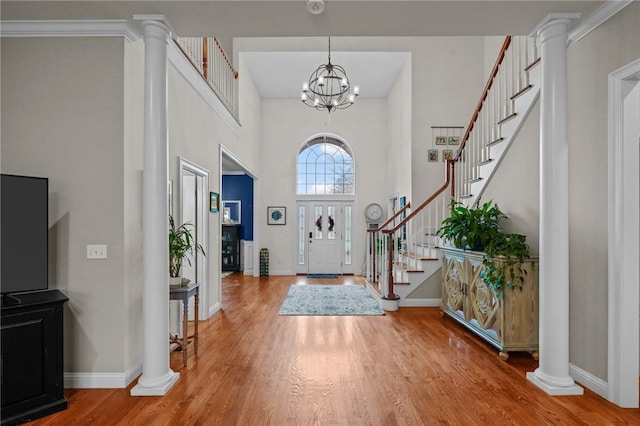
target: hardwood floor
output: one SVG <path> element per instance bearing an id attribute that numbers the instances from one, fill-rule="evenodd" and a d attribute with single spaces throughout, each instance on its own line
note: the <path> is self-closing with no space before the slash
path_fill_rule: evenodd
<path id="1" fill-rule="evenodd" d="M 201 335 L 198 355 L 189 354 L 188 367 L 183 368 L 181 353 L 171 354 L 171 368 L 180 372 L 180 379 L 165 397 L 131 397 L 128 389 L 66 389 L 69 409 L 32 423 L 38 425 L 405 425 L 609 425 L 640 424 L 640 410 L 618 408 L 588 390 L 584 396 L 551 397 L 526 380 L 525 373 L 536 369 L 537 363 L 527 354 L 512 353 L 507 362 L 500 361 L 496 350 L 449 319 L 442 318 L 438 308 L 406 308 L 381 316 L 355 317 L 311 317 L 279 316 L 278 312 L 291 283 L 362 284 L 362 278 L 309 280 L 305 277 L 246 277 L 236 273 L 223 280 L 223 310 L 200 324 Z"/>

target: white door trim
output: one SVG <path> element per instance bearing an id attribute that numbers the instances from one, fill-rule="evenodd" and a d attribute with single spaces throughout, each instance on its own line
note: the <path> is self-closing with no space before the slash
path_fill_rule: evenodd
<path id="1" fill-rule="evenodd" d="M 209 178 L 209 171 L 186 159 L 179 157 L 179 202 L 180 224 L 182 220 L 183 190 L 182 192 L 184 171 L 188 171 L 203 178 L 202 198 L 200 201 L 201 208 L 199 213 L 203 216 L 202 224 L 203 246 L 208 257 L 213 252 L 209 249 L 209 228 L 208 224 L 209 220 L 208 210 Z M 202 272 L 198 279 L 201 284 L 199 291 L 199 320 L 206 320 L 209 316 L 209 310 L 208 306 L 209 296 L 209 275 L 208 260 L 196 251 L 196 256 L 198 256 L 199 263 L 202 267 Z"/>
<path id="2" fill-rule="evenodd" d="M 640 81 L 640 58 L 609 75 L 608 140 L 608 282 L 608 400 L 622 407 L 633 408 L 638 407 L 638 383 L 640 355 L 640 325 L 639 316 L 640 306 L 638 284 L 638 259 L 640 255 L 638 245 L 638 223 L 639 217 L 638 194 L 640 189 L 638 183 L 638 142 L 625 136 L 624 120 L 625 112 L 625 96 L 631 88 Z"/>

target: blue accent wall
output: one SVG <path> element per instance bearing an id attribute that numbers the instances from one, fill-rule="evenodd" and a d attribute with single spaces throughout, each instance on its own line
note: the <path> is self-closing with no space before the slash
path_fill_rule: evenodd
<path id="1" fill-rule="evenodd" d="M 254 209 L 253 202 L 254 182 L 252 178 L 246 175 L 222 175 L 222 191 L 221 198 L 223 201 L 228 200 L 241 200 L 241 223 L 240 238 L 246 241 L 253 241 L 253 213 Z"/>

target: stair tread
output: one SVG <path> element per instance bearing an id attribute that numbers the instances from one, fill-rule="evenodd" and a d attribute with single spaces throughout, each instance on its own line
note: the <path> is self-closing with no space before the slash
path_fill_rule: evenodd
<path id="1" fill-rule="evenodd" d="M 517 113 L 513 113 L 508 116 L 500 120 L 497 124 L 500 125 L 513 118 L 517 116 Z"/>
<path id="2" fill-rule="evenodd" d="M 411 258 L 419 260 L 439 260 L 439 258 L 436 258 L 428 256 L 420 255 L 416 253 L 405 253 L 404 255 Z"/>
<path id="3" fill-rule="evenodd" d="M 394 266 L 406 272 L 424 272 L 424 270 L 418 269 L 412 269 L 414 268 L 409 269 L 409 265 L 405 264 L 407 263 L 400 262 L 396 262 L 395 261 Z"/>
<path id="4" fill-rule="evenodd" d="M 528 91 L 532 88 L 533 88 L 533 85 L 530 84 L 528 85 L 515 94 L 509 99 L 514 100 L 516 100 L 515 99 Z"/>
<path id="5" fill-rule="evenodd" d="M 500 137 L 488 143 L 487 146 L 489 147 L 499 143 L 505 140 L 504 137 Z"/>
<path id="6" fill-rule="evenodd" d="M 527 71 L 527 72 L 537 64 L 541 61 L 541 58 L 539 57 L 530 64 L 529 65 L 525 67 L 525 71 Z"/>

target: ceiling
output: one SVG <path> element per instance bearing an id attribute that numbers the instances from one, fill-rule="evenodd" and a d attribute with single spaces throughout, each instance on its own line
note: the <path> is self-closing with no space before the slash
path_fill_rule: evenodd
<path id="1" fill-rule="evenodd" d="M 136 14 L 163 14 L 178 36 L 217 36 L 226 50 L 230 52 L 236 37 L 247 38 L 260 37 L 266 40 L 277 38 L 295 38 L 297 45 L 307 45 L 305 37 L 315 38 L 315 42 L 308 44 L 310 48 L 243 52 L 238 55 L 247 64 L 249 72 L 262 96 L 272 98 L 299 98 L 302 84 L 319 65 L 326 63 L 327 55 L 324 37 L 381 37 L 526 35 L 548 14 L 554 12 L 580 12 L 584 18 L 601 5 L 604 1 L 522 0 L 509 1 L 459 0 L 436 1 L 432 0 L 326 0 L 324 13 L 315 16 L 307 11 L 305 0 L 231 0 L 161 1 L 153 0 L 131 1 L 60 1 L 2 0 L 0 4 L 0 15 L 3 20 L 86 19 L 128 19 L 132 25 L 139 25 L 131 19 Z M 385 98 L 398 73 L 409 58 L 409 52 L 360 52 L 352 46 L 341 52 L 332 40 L 332 62 L 344 66 L 352 83 L 360 87 L 361 97 Z M 233 159 L 223 156 L 223 173 L 242 170 Z"/>
<path id="2" fill-rule="evenodd" d="M 263 98 L 292 98 L 299 99 L 303 82 L 308 81 L 310 75 L 319 65 L 327 63 L 327 51 L 321 52 L 272 52 L 248 52 L 240 54 L 240 59 L 246 65 L 257 88 Z M 399 73 L 410 57 L 410 53 L 404 52 L 331 52 L 331 63 L 343 66 L 352 85 L 360 88 L 361 98 L 386 98 Z"/>
<path id="3" fill-rule="evenodd" d="M 520 35 L 527 34 L 550 12 L 582 12 L 584 17 L 604 2 L 602 1 L 554 0 L 517 0 L 513 1 L 455 0 L 438 1 L 432 0 L 327 0 L 325 11 L 316 16 L 307 11 L 305 0 L 229 0 L 163 1 L 153 0 L 131 1 L 69 1 L 49 0 L 41 1 L 21 0 L 17 1 L 3 0 L 0 4 L 2 19 L 130 19 L 135 14 L 164 14 L 179 36 L 216 36 L 220 38 L 245 37 L 360 36 L 438 36 Z"/>

